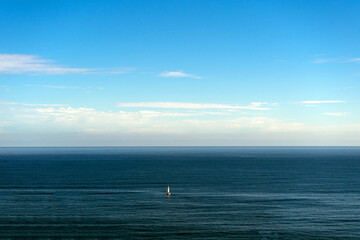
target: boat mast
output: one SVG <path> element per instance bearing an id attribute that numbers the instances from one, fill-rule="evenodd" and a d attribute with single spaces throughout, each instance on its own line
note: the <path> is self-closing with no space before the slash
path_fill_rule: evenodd
<path id="1" fill-rule="evenodd" d="M 171 192 L 170 194 L 170 187 L 168 186 L 167 192 L 167 196 L 170 196 Z"/>

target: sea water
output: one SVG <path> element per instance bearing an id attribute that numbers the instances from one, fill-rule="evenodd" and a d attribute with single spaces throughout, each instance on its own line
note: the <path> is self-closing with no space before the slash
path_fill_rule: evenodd
<path id="1" fill-rule="evenodd" d="M 360 147 L 354 147 L 132 147 L 110 148 L 0 148 L 0 239 L 260 239 L 360 239 Z M 167 198 L 166 191 L 170 185 L 171 196 Z"/>

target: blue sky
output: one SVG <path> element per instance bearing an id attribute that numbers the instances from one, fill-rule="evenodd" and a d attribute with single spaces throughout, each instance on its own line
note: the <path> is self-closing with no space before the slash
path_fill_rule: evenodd
<path id="1" fill-rule="evenodd" d="M 134 145 L 360 145 L 360 44 L 360 1 L 15 1 L 0 0 L 0 146 L 111 146 Z"/>

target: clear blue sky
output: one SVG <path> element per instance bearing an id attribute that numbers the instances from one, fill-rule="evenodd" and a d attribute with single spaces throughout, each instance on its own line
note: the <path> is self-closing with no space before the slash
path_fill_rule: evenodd
<path id="1" fill-rule="evenodd" d="M 172 145 L 360 145 L 360 1 L 118 1 L 0 1 L 0 146 L 69 146 Z"/>

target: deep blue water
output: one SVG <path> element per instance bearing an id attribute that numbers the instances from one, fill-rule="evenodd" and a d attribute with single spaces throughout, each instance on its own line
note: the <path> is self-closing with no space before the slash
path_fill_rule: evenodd
<path id="1" fill-rule="evenodd" d="M 0 148 L 0 239 L 260 239 L 360 239 L 360 147 L 234 147 L 150 148 Z M 165 191 L 170 184 L 172 195 L 168 198 Z"/>

